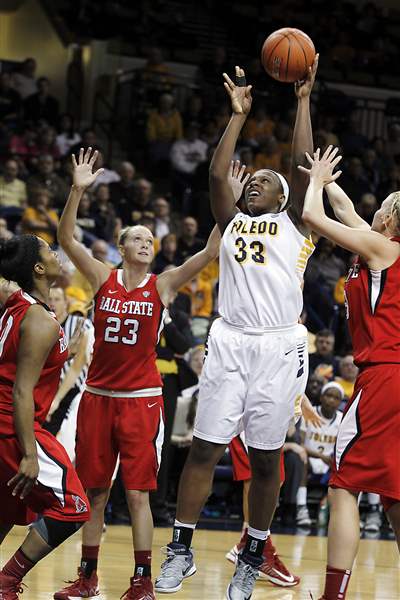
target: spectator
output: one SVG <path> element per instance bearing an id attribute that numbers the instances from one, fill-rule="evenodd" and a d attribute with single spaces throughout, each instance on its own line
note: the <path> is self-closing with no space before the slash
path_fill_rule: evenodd
<path id="1" fill-rule="evenodd" d="M 345 71 L 351 70 L 353 61 L 354 61 L 356 54 L 354 47 L 350 43 L 350 37 L 347 31 L 342 30 L 338 32 L 338 39 L 336 44 L 332 47 L 331 54 L 331 58 L 334 64 Z"/>
<path id="2" fill-rule="evenodd" d="M 200 337 L 203 337 L 203 339 L 195 343 L 202 343 L 206 334 L 209 320 L 213 311 L 212 292 L 212 288 L 211 284 L 198 276 L 184 286 L 180 291 L 186 294 L 190 297 L 192 310 L 191 314 L 193 318 L 192 321 L 192 328 L 195 338 L 199 337 L 194 331 L 194 329 L 199 329 L 193 327 L 196 319 L 202 319 L 202 322 L 198 321 L 196 324 L 201 328 L 202 333 Z"/>
<path id="3" fill-rule="evenodd" d="M 177 241 L 175 234 L 170 233 L 161 239 L 161 247 L 160 251 L 156 254 L 153 265 L 152 271 L 156 274 L 163 272 L 166 267 L 170 265 L 176 265 Z"/>
<path id="4" fill-rule="evenodd" d="M 94 129 L 89 127 L 85 129 L 82 133 L 82 139 L 77 143 L 70 148 L 70 153 L 72 154 L 79 155 L 80 149 L 81 147 L 86 151 L 90 146 L 94 150 L 101 150 L 97 142 L 97 137 Z"/>
<path id="5" fill-rule="evenodd" d="M 147 61 L 141 73 L 141 80 L 146 93 L 146 96 L 149 102 L 154 102 L 156 98 L 161 93 L 171 91 L 174 78 L 170 68 L 164 63 L 162 52 L 160 48 L 156 46 L 153 46 L 148 49 L 147 57 Z"/>
<path id="6" fill-rule="evenodd" d="M 389 171 L 381 183 L 381 184 L 377 193 L 378 198 L 383 199 L 387 197 L 392 191 L 400 188 L 400 170 L 398 166 L 394 166 L 389 169 Z"/>
<path id="7" fill-rule="evenodd" d="M 189 319 L 185 313 L 175 306 L 174 301 L 169 307 L 169 313 L 164 322 L 164 328 L 157 346 L 157 365 L 163 380 L 164 414 L 164 437 L 160 468 L 157 480 L 158 486 L 156 492 L 151 493 L 151 506 L 154 520 L 156 525 L 169 525 L 173 524 L 173 519 L 167 508 L 167 496 L 170 466 L 170 444 L 178 396 L 180 392 L 179 363 L 184 355 L 194 343 L 190 328 Z"/>
<path id="8" fill-rule="evenodd" d="M 179 264 L 185 261 L 189 257 L 194 255 L 205 247 L 205 241 L 197 236 L 198 230 L 197 220 L 189 216 L 183 219 L 182 224 L 182 229 L 181 234 L 178 239 L 177 255 L 178 255 Z"/>
<path id="9" fill-rule="evenodd" d="M 156 238 L 161 239 L 170 232 L 171 219 L 170 216 L 170 206 L 168 201 L 163 197 L 157 197 L 153 202 L 153 210 L 155 217 L 155 234 Z"/>
<path id="10" fill-rule="evenodd" d="M 184 138 L 175 142 L 172 146 L 170 154 L 171 164 L 173 169 L 174 191 L 179 203 L 183 201 L 183 193 L 186 188 L 191 188 L 193 181 L 193 176 L 198 165 L 202 162 L 206 160 L 207 154 L 207 144 L 199 138 L 199 127 L 197 123 L 192 122 L 186 127 Z"/>
<path id="11" fill-rule="evenodd" d="M 248 173 L 252 174 L 256 171 L 254 154 L 252 149 L 249 147 L 244 147 L 240 152 L 240 162 L 245 165 L 246 165 L 246 173 Z"/>
<path id="12" fill-rule="evenodd" d="M 346 355 L 340 359 L 339 364 L 339 376 L 335 377 L 335 381 L 339 383 L 344 390 L 345 400 L 346 401 L 350 399 L 352 395 L 354 390 L 354 385 L 358 374 L 359 368 L 354 364 L 353 355 Z"/>
<path id="13" fill-rule="evenodd" d="M 212 59 L 206 59 L 202 61 L 199 67 L 197 76 L 200 87 L 206 86 L 207 90 L 209 87 L 214 93 L 216 85 L 218 88 L 221 84 L 221 74 L 225 72 L 228 74 L 230 67 L 227 57 L 226 48 L 223 46 L 218 46 L 214 48 Z"/>
<path id="14" fill-rule="evenodd" d="M 30 95 L 25 99 L 23 108 L 24 112 L 24 116 L 26 120 L 38 121 L 42 119 L 52 126 L 56 126 L 58 124 L 59 112 L 59 103 L 57 99 L 49 94 L 50 87 L 50 83 L 49 79 L 45 77 L 40 77 L 37 82 L 37 92 Z"/>
<path id="15" fill-rule="evenodd" d="M 327 381 L 323 376 L 319 374 L 314 371 L 310 375 L 308 380 L 306 389 L 305 394 L 309 399 L 311 403 L 315 406 L 319 404 L 321 391 L 323 386 Z"/>
<path id="16" fill-rule="evenodd" d="M 368 139 L 360 131 L 357 113 L 353 112 L 352 111 L 343 130 L 339 136 L 344 155 L 348 156 L 361 157 L 368 144 Z M 347 189 L 345 188 L 346 192 L 348 193 Z"/>
<path id="17" fill-rule="evenodd" d="M 21 98 L 18 92 L 11 87 L 11 79 L 10 74 L 6 72 L 2 72 L 0 75 L 0 120 L 11 124 L 17 122 L 20 116 L 21 110 Z"/>
<path id="18" fill-rule="evenodd" d="M 159 99 L 157 109 L 150 112 L 147 122 L 147 138 L 149 145 L 149 156 L 153 165 L 158 166 L 158 165 L 165 166 L 165 162 L 169 163 L 169 157 L 172 144 L 177 140 L 182 139 L 182 119 L 180 114 L 175 106 L 174 97 L 170 94 L 162 94 Z"/>
<path id="19" fill-rule="evenodd" d="M 111 201 L 115 209 L 116 213 L 121 219 L 124 226 L 130 224 L 132 221 L 131 215 L 133 208 L 136 194 L 135 175 L 136 171 L 134 166 L 131 162 L 125 161 L 120 163 L 118 171 L 121 180 L 109 183 Z"/>
<path id="20" fill-rule="evenodd" d="M 39 132 L 37 140 L 38 149 L 40 155 L 50 155 L 55 161 L 59 159 L 60 155 L 58 147 L 56 143 L 56 132 L 54 128 L 50 127 L 43 127 Z"/>
<path id="21" fill-rule="evenodd" d="M 92 287 L 86 278 L 76 269 L 71 275 L 70 273 L 67 289 L 67 295 L 75 299 L 88 303 L 92 301 L 94 296 Z M 115 266 L 108 262 L 109 245 L 103 240 L 98 239 L 93 242 L 90 249 L 92 256 L 112 268 Z"/>
<path id="22" fill-rule="evenodd" d="M 375 213 L 378 207 L 377 199 L 373 193 L 365 193 L 361 198 L 360 202 L 356 207 L 358 214 L 367 222 L 372 226 L 372 221 Z"/>
<path id="23" fill-rule="evenodd" d="M 305 276 L 304 295 L 304 299 L 308 317 L 308 325 L 313 332 L 329 327 L 334 327 L 334 320 L 336 316 L 335 288 L 337 283 L 346 270 L 344 261 L 333 254 L 335 244 L 329 240 L 321 237 L 318 242 L 316 251 L 309 259 Z"/>
<path id="24" fill-rule="evenodd" d="M 90 214 L 95 222 L 94 235 L 101 240 L 105 240 L 107 242 L 111 242 L 113 239 L 116 222 L 116 217 L 114 209 L 110 202 L 110 193 L 108 185 L 104 184 L 100 184 L 96 189 L 94 194 L 94 198 L 90 208 Z"/>
<path id="25" fill-rule="evenodd" d="M 371 193 L 372 192 L 375 194 L 380 184 L 382 177 L 382 173 L 384 170 L 384 166 L 380 159 L 378 159 L 376 152 L 373 148 L 367 148 L 363 155 L 363 164 L 366 178 L 368 182 Z"/>
<path id="26" fill-rule="evenodd" d="M 338 360 L 334 355 L 335 336 L 332 331 L 326 329 L 318 332 L 316 338 L 316 352 L 309 355 L 309 365 L 310 373 L 314 373 L 317 369 L 317 374 L 318 374 L 330 379 L 339 374 L 339 364 Z"/>
<path id="27" fill-rule="evenodd" d="M 13 233 L 8 229 L 7 222 L 4 218 L 0 218 L 0 240 L 1 240 L 5 241 L 10 239 L 13 237 Z"/>
<path id="28" fill-rule="evenodd" d="M 153 189 L 152 183 L 148 180 L 144 178 L 140 178 L 135 181 L 135 193 L 134 202 L 130 216 L 130 223 L 137 223 L 141 218 L 144 212 L 151 211 L 153 197 L 152 193 Z"/>
<path id="29" fill-rule="evenodd" d="M 183 123 L 186 125 L 193 121 L 199 123 L 203 127 L 205 123 L 206 118 L 203 99 L 200 95 L 194 93 L 187 99 L 187 106 L 185 111 L 183 114 Z"/>
<path id="30" fill-rule="evenodd" d="M 78 145 L 81 141 L 81 137 L 79 133 L 75 130 L 73 118 L 70 114 L 64 112 L 60 119 L 59 133 L 56 138 L 56 142 L 59 152 L 60 156 L 64 156 L 71 153 L 71 149 L 74 145 Z"/>
<path id="31" fill-rule="evenodd" d="M 45 188 L 50 194 L 51 203 L 57 208 L 63 207 L 68 194 L 68 189 L 65 183 L 54 171 L 54 161 L 52 155 L 43 155 L 39 157 L 38 164 L 38 173 L 29 177 L 27 183 L 29 191 L 35 188 Z"/>
<path id="32" fill-rule="evenodd" d="M 29 205 L 24 211 L 22 219 L 22 225 L 23 233 L 28 234 L 33 234 L 38 236 L 45 240 L 51 246 L 55 245 L 56 238 L 56 234 L 58 223 L 58 215 L 50 206 L 51 196 L 46 188 L 38 189 L 30 192 Z"/>
<path id="33" fill-rule="evenodd" d="M 344 172 L 341 178 L 340 185 L 355 204 L 359 203 L 363 194 L 371 192 L 370 187 L 367 179 L 362 162 L 357 156 L 350 159 L 347 168 L 344 168 Z"/>
<path id="34" fill-rule="evenodd" d="M 19 70 L 12 75 L 12 86 L 19 94 L 23 101 L 24 100 L 31 95 L 36 93 L 38 90 L 35 75 L 37 65 L 35 58 L 27 58 L 21 65 Z"/>
<path id="35" fill-rule="evenodd" d="M 93 215 L 91 211 L 91 198 L 89 192 L 85 191 L 82 197 L 78 207 L 77 216 L 77 220 L 76 222 L 78 226 L 82 231 L 82 241 L 86 246 L 90 247 L 93 242 L 97 239 L 95 232 L 96 227 L 96 223 Z"/>
<path id="36" fill-rule="evenodd" d="M 261 142 L 259 151 L 256 155 L 254 163 L 254 169 L 256 170 L 268 168 L 280 172 L 281 152 L 279 148 L 278 143 L 276 139 L 273 135 L 269 135 L 264 138 Z"/>
<path id="37" fill-rule="evenodd" d="M 274 130 L 274 134 L 277 141 L 278 149 L 281 155 L 285 153 L 290 155 L 291 151 L 291 142 L 292 134 L 290 126 L 284 121 L 279 121 L 275 126 Z"/>
<path id="38" fill-rule="evenodd" d="M 300 427 L 303 445 L 308 457 L 308 462 L 304 467 L 303 480 L 297 494 L 297 525 L 309 527 L 311 523 L 307 505 L 307 485 L 309 474 L 324 482 L 327 488 L 329 479 L 327 475 L 332 463 L 334 448 L 339 428 L 343 415 L 338 409 L 344 397 L 343 388 L 336 382 L 327 382 L 321 390 L 321 405 L 317 407 L 317 411 L 322 420 L 322 424 L 319 429 L 310 423 L 306 424 L 302 417 Z"/>
<path id="39" fill-rule="evenodd" d="M 392 160 L 396 157 L 400 155 L 400 124 L 395 122 L 389 125 L 388 130 L 388 138 L 385 145 L 386 147 L 385 149 L 388 155 Z"/>
<path id="40" fill-rule="evenodd" d="M 264 139 L 269 136 L 272 135 L 274 127 L 274 122 L 268 117 L 264 106 L 260 105 L 254 110 L 253 116 L 250 116 L 246 122 L 243 132 L 242 137 L 244 141 L 252 146 L 257 148 Z"/>
<path id="41" fill-rule="evenodd" d="M 27 123 L 22 126 L 22 130 L 18 131 L 11 137 L 9 147 L 9 153 L 15 158 L 19 158 L 26 163 L 26 166 L 32 166 L 37 163 L 37 158 L 39 155 L 39 150 L 36 142 L 37 134 L 33 127 L 30 123 Z"/>
<path id="42" fill-rule="evenodd" d="M 7 209 L 17 209 L 17 213 L 21 214 L 22 209 L 26 207 L 27 195 L 26 186 L 25 182 L 18 178 L 18 162 L 12 159 L 6 161 L 4 168 L 4 174 L 0 178 L 0 214 L 4 215 L 11 212 Z"/>
<path id="43" fill-rule="evenodd" d="M 115 170 L 107 168 L 105 165 L 104 158 L 102 152 L 98 150 L 97 158 L 94 166 L 94 170 L 103 169 L 102 173 L 98 175 L 95 181 L 91 186 L 91 191 L 95 191 L 98 186 L 103 184 L 108 185 L 113 182 L 117 182 L 120 181 L 120 176 Z"/>

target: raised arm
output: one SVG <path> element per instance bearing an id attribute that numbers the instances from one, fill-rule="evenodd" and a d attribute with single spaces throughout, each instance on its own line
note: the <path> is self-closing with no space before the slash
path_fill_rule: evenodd
<path id="1" fill-rule="evenodd" d="M 165 272 L 159 275 L 157 281 L 157 288 L 164 305 L 168 306 L 176 292 L 185 284 L 193 278 L 206 266 L 218 256 L 221 237 L 218 225 L 215 225 L 209 237 L 205 248 L 188 259 L 185 263 L 180 266 Z"/>
<path id="2" fill-rule="evenodd" d="M 354 207 L 353 203 L 341 187 L 335 182 L 333 182 L 326 185 L 325 189 L 327 193 L 330 204 L 338 220 L 345 225 L 355 229 L 359 229 L 370 230 L 370 225 L 359 216 Z"/>
<path id="3" fill-rule="evenodd" d="M 19 495 L 22 499 L 28 494 L 37 479 L 39 472 L 36 443 L 34 432 L 34 402 L 33 391 L 39 377 L 44 364 L 51 349 L 57 341 L 59 336 L 59 326 L 56 321 L 46 314 L 40 305 L 32 305 L 27 312 L 21 324 L 18 351 L 16 377 L 13 390 L 14 422 L 16 432 L 22 453 L 22 457 L 17 474 L 7 484 L 13 487 L 13 495 Z"/>
<path id="4" fill-rule="evenodd" d="M 251 107 L 252 100 L 251 95 L 251 86 L 247 86 L 243 69 L 236 67 L 237 86 L 224 72 L 224 85 L 232 104 L 232 116 L 214 153 L 210 166 L 209 179 L 211 208 L 215 219 L 222 233 L 227 225 L 237 212 L 231 187 L 228 181 L 228 174 L 237 141 Z"/>
<path id="5" fill-rule="evenodd" d="M 397 259 L 399 254 L 398 245 L 393 243 L 387 238 L 376 231 L 351 228 L 327 217 L 324 210 L 323 199 L 323 190 L 324 186 L 340 177 L 341 171 L 333 173 L 334 169 L 341 159 L 341 156 L 337 156 L 337 148 L 333 149 L 330 145 L 321 159 L 319 148 L 314 154 L 313 159 L 307 153 L 306 157 L 312 167 L 308 169 L 300 165 L 299 169 L 308 175 L 310 179 L 306 194 L 302 216 L 304 221 L 315 231 L 333 241 L 344 248 L 363 257 L 371 268 L 379 270 L 387 267 Z"/>
<path id="6" fill-rule="evenodd" d="M 57 232 L 58 241 L 65 252 L 77 269 L 86 277 L 94 291 L 95 294 L 100 287 L 107 279 L 111 271 L 110 268 L 94 258 L 87 252 L 84 246 L 75 239 L 73 235 L 76 223 L 78 207 L 83 194 L 86 188 L 92 184 L 103 169 L 99 169 L 94 174 L 92 170 L 98 154 L 96 150 L 91 156 L 92 149 L 89 147 L 85 154 L 82 147 L 77 162 L 74 155 L 72 156 L 73 168 L 73 184 L 61 217 Z"/>
<path id="7" fill-rule="evenodd" d="M 317 53 L 313 65 L 309 69 L 305 81 L 295 82 L 295 91 L 297 99 L 297 108 L 296 117 L 293 135 L 291 159 L 290 204 L 288 212 L 294 223 L 299 226 L 303 225 L 302 220 L 302 212 L 306 190 L 308 185 L 308 179 L 306 175 L 297 169 L 297 165 L 306 165 L 305 152 L 313 154 L 313 140 L 310 110 L 310 96 L 314 83 L 318 65 L 319 56 Z"/>

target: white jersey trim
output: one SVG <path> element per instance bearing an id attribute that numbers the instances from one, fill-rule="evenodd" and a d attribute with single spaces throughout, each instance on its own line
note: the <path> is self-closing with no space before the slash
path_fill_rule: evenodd
<path id="1" fill-rule="evenodd" d="M 133 391 L 108 390 L 100 388 L 95 388 L 86 384 L 85 390 L 96 395 L 106 396 L 120 398 L 150 397 L 162 395 L 162 387 L 146 388 L 142 389 Z"/>
<path id="2" fill-rule="evenodd" d="M 117 283 L 124 287 L 125 290 L 128 291 L 125 286 L 124 282 L 123 281 L 123 269 L 118 269 L 117 272 Z M 133 289 L 141 288 L 145 286 L 148 282 L 150 278 L 151 274 L 149 272 L 140 283 Z M 131 290 L 129 291 L 133 291 L 135 290 Z"/>

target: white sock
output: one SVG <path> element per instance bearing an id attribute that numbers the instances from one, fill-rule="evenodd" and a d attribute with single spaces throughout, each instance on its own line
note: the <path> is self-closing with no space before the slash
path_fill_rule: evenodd
<path id="1" fill-rule="evenodd" d="M 248 535 L 254 538 L 259 540 L 264 541 L 267 539 L 270 534 L 270 530 L 259 530 L 250 526 L 248 528 Z"/>
<path id="2" fill-rule="evenodd" d="M 297 499 L 297 506 L 303 506 L 307 504 L 307 488 L 306 486 L 302 486 L 298 489 L 296 501 Z"/>
<path id="3" fill-rule="evenodd" d="M 196 524 L 191 524 L 183 523 L 178 520 L 175 520 L 174 525 L 174 527 L 182 527 L 192 529 L 194 530 L 196 528 Z"/>

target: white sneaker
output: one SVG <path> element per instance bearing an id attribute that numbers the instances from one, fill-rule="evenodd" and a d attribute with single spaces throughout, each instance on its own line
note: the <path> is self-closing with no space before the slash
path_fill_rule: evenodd
<path id="1" fill-rule="evenodd" d="M 252 595 L 253 589 L 258 576 L 258 568 L 262 562 L 262 557 L 257 563 L 257 567 L 242 560 L 241 554 L 240 553 L 235 572 L 227 589 L 226 596 L 226 600 L 250 600 Z"/>
<path id="2" fill-rule="evenodd" d="M 379 508 L 371 511 L 366 515 L 364 530 L 371 532 L 379 532 L 382 524 L 382 517 Z"/>
<path id="3" fill-rule="evenodd" d="M 299 507 L 298 505 L 297 513 L 296 522 L 298 526 L 302 526 L 306 527 L 311 526 L 311 521 L 307 505 L 300 505 Z"/>
<path id="4" fill-rule="evenodd" d="M 187 551 L 184 545 L 175 543 L 171 543 L 161 550 L 168 556 L 161 566 L 161 572 L 155 582 L 155 591 L 162 593 L 174 593 L 181 589 L 183 580 L 193 575 L 196 571 L 196 567 L 194 563 L 193 554 L 191 550 Z"/>
<path id="5" fill-rule="evenodd" d="M 236 545 L 235 545 L 226 553 L 225 557 L 226 559 L 236 565 L 239 552 L 238 546 Z"/>

